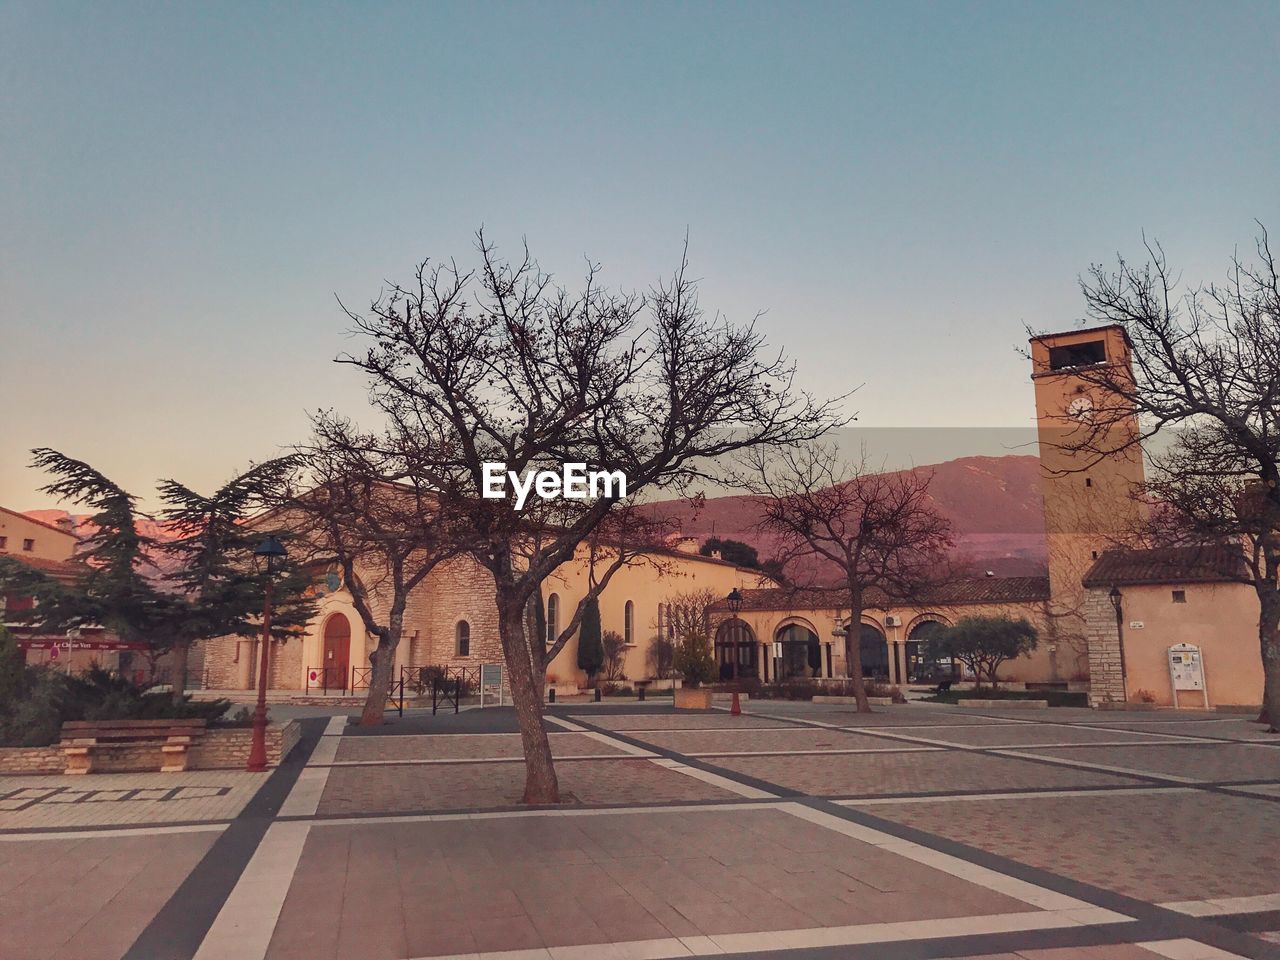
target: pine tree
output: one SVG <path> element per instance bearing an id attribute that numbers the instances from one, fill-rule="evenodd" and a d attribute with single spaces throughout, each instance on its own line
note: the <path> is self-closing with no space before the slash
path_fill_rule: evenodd
<path id="1" fill-rule="evenodd" d="M 593 684 L 604 662 L 600 612 L 597 598 L 591 598 L 583 609 L 579 637 L 577 664 L 588 676 L 589 683 Z"/>

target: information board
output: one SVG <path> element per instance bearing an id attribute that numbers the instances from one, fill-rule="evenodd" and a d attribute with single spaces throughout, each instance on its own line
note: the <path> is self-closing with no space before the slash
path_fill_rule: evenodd
<path id="1" fill-rule="evenodd" d="M 1178 695 L 1180 691 L 1201 692 L 1206 708 L 1208 700 L 1203 660 L 1199 646 L 1190 644 L 1177 644 L 1168 649 L 1168 658 L 1170 675 L 1173 692 L 1174 705 L 1178 706 Z"/>

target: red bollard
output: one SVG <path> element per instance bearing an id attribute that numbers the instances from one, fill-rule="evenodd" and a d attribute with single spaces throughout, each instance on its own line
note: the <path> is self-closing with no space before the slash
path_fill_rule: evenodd
<path id="1" fill-rule="evenodd" d="M 732 700 L 730 714 L 732 716 L 741 716 L 741 708 L 740 704 L 739 691 L 735 689 L 732 694 Z"/>

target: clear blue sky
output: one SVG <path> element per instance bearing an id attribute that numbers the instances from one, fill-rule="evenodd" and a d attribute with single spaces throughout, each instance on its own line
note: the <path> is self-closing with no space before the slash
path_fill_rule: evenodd
<path id="1" fill-rule="evenodd" d="M 362 411 L 361 384 L 329 360 L 346 345 L 334 294 L 359 306 L 425 256 L 467 256 L 478 225 L 509 250 L 525 235 L 543 264 L 568 281 L 589 253 L 618 285 L 643 286 L 673 266 L 687 228 L 705 303 L 741 320 L 763 308 L 768 335 L 795 355 L 806 383 L 822 394 L 865 383 L 855 404 L 867 426 L 1025 427 L 1032 412 L 1021 329 L 1070 327 L 1082 311 L 1075 278 L 1092 261 L 1140 251 L 1142 231 L 1160 238 L 1188 279 L 1220 279 L 1233 248 L 1250 245 L 1258 217 L 1280 235 L 1280 5 L 1270 3 L 400 4 L 81 4 L 0 2 L 0 503 L 20 509 L 45 505 L 25 449 L 53 445 L 144 491 L 164 475 L 204 487 L 306 435 L 306 411 L 321 405 Z"/>

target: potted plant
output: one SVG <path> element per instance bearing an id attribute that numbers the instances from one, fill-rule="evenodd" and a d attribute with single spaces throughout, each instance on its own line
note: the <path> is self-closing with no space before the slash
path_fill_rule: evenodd
<path id="1" fill-rule="evenodd" d="M 690 632 L 678 640 L 673 664 L 675 671 L 683 681 L 681 686 L 674 691 L 674 706 L 679 709 L 711 709 L 712 691 L 703 685 L 713 681 L 716 676 L 716 665 L 709 638 L 701 632 Z"/>

